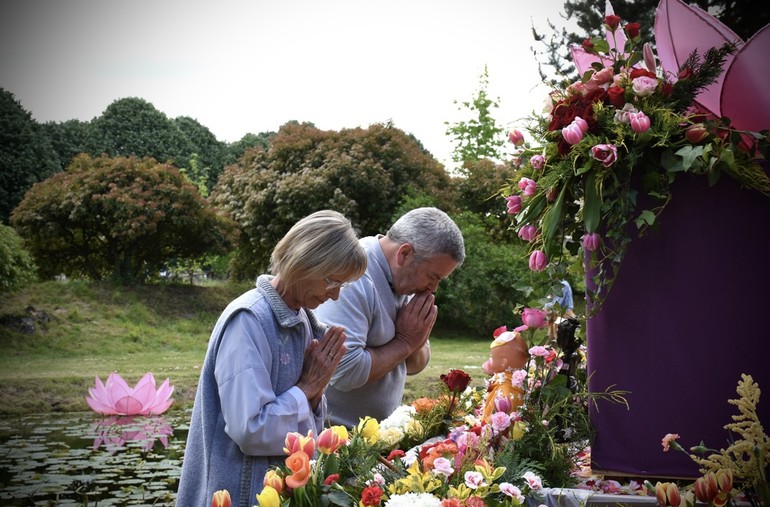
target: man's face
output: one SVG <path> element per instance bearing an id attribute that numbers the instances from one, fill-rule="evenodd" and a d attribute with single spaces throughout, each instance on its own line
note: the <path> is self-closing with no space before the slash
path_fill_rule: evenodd
<path id="1" fill-rule="evenodd" d="M 451 274 L 458 264 L 449 256 L 445 254 L 436 255 L 422 262 L 416 261 L 414 250 L 407 244 L 401 247 L 409 247 L 399 253 L 398 269 L 393 273 L 395 293 L 399 295 L 409 295 L 424 291 L 435 293 L 440 282 Z"/>

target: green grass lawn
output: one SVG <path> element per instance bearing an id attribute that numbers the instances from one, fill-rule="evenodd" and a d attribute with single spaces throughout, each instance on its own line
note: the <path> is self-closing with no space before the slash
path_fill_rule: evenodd
<path id="1" fill-rule="evenodd" d="M 251 284 L 214 284 L 207 286 L 185 286 L 173 285 L 126 287 L 102 283 L 75 281 L 54 281 L 35 284 L 17 293 L 0 295 L 0 414 L 16 414 L 83 411 L 90 410 L 84 399 L 97 376 L 104 380 L 114 370 L 133 384 L 148 371 L 152 371 L 158 384 L 168 377 L 175 388 L 173 410 L 191 407 L 210 332 L 219 314 L 231 299 L 249 288 Z M 453 368 L 463 369 L 474 379 L 473 385 L 481 385 L 485 376 L 480 367 L 488 355 L 489 340 L 435 329 L 431 338 L 432 360 L 424 371 L 408 379 L 405 396 L 407 400 L 432 392 L 441 375 Z"/>

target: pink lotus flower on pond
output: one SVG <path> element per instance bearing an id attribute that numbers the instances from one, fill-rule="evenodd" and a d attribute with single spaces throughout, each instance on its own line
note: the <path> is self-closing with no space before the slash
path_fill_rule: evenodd
<path id="1" fill-rule="evenodd" d="M 95 377 L 95 387 L 89 389 L 90 396 L 86 397 L 87 404 L 96 412 L 105 415 L 157 415 L 163 413 L 169 408 L 173 401 L 170 397 L 174 389 L 167 378 L 160 387 L 156 389 L 155 377 L 149 371 L 133 388 L 129 387 L 125 380 L 118 374 L 114 372 L 108 376 L 106 383 L 102 383 L 99 377 Z"/>

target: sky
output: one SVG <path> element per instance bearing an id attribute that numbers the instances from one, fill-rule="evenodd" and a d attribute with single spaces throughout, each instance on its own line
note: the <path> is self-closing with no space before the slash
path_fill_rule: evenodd
<path id="1" fill-rule="evenodd" d="M 479 77 L 487 67 L 489 95 L 500 102 L 492 116 L 506 129 L 517 125 L 533 111 L 541 111 L 548 91 L 540 80 L 532 47 L 540 48 L 532 37 L 532 26 L 548 33 L 548 20 L 562 26 L 563 0 L 222 0 L 207 2 L 187 0 L 0 0 L 0 86 L 11 93 L 38 122 L 94 119 L 117 99 L 139 96 L 169 117 L 190 116 L 208 128 L 221 142 L 235 142 L 248 133 L 275 131 L 289 120 L 311 122 L 324 131 L 360 127 L 391 121 L 395 126 L 415 136 L 441 162 L 450 168 L 453 145 L 445 123 L 471 119 L 470 113 L 460 110 L 454 102 L 471 100 L 480 86 Z"/>

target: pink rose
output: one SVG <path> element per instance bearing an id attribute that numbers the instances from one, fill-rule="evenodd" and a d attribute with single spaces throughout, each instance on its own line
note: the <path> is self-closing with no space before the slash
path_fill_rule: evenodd
<path id="1" fill-rule="evenodd" d="M 521 189 L 522 193 L 525 197 L 529 197 L 535 194 L 537 190 L 537 185 L 535 181 L 529 178 L 521 178 L 518 184 L 519 188 Z"/>
<path id="2" fill-rule="evenodd" d="M 633 131 L 637 133 L 641 133 L 645 132 L 650 128 L 651 124 L 651 120 L 645 113 L 641 112 L 637 112 L 635 113 L 629 113 L 629 118 L 631 127 Z"/>
<path id="3" fill-rule="evenodd" d="M 530 270 L 538 272 L 544 270 L 547 265 L 548 261 L 546 254 L 540 250 L 536 250 L 530 255 L 529 262 L 529 266 Z"/>
<path id="4" fill-rule="evenodd" d="M 605 167 L 609 167 L 615 163 L 617 159 L 617 147 L 613 144 L 600 144 L 592 147 L 592 154 L 593 158 L 601 162 Z"/>
<path id="5" fill-rule="evenodd" d="M 632 80 L 632 88 L 637 97 L 645 97 L 650 95 L 654 93 L 657 87 L 658 83 L 658 79 L 645 76 L 641 76 Z"/>
<path id="6" fill-rule="evenodd" d="M 547 316 L 545 311 L 537 309 L 531 308 L 525 308 L 522 312 L 522 320 L 523 324 L 528 326 L 528 328 L 539 328 L 544 327 L 547 323 Z"/>

